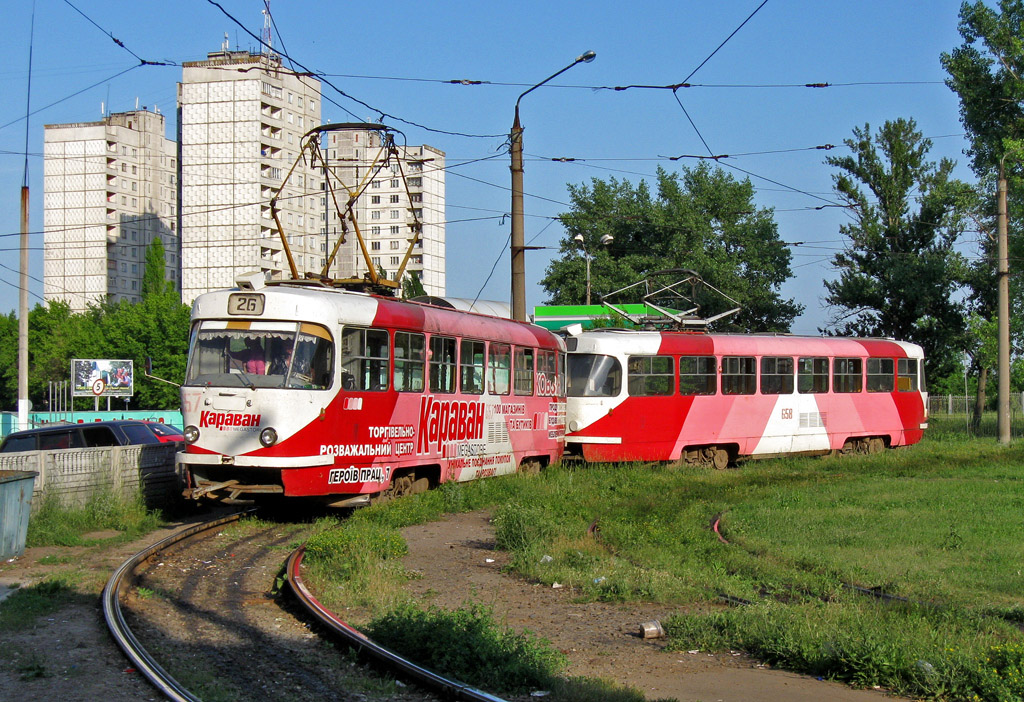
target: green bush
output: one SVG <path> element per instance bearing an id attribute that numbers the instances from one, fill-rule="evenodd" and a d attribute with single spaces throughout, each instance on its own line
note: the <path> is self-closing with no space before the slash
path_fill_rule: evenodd
<path id="1" fill-rule="evenodd" d="M 410 605 L 400 607 L 372 621 L 364 631 L 378 643 L 428 668 L 473 686 L 484 686 L 502 693 L 515 693 L 531 689 L 548 688 L 554 676 L 566 666 L 566 659 L 561 653 L 551 648 L 547 641 L 539 639 L 528 632 L 520 633 L 495 625 L 490 608 L 475 604 L 468 604 L 463 609 L 448 611 L 433 607 L 423 610 Z"/>

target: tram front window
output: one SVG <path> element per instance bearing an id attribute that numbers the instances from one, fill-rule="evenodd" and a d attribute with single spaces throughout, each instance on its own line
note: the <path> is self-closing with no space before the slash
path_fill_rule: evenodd
<path id="1" fill-rule="evenodd" d="M 318 325 L 306 324 L 283 324 L 280 328 L 250 329 L 229 329 L 217 324 L 203 323 L 194 338 L 185 380 L 186 386 L 215 386 L 230 387 L 326 389 L 331 385 L 333 373 L 333 345 L 329 332 Z"/>
<path id="2" fill-rule="evenodd" d="M 593 354 L 575 354 L 568 354 L 568 381 L 567 396 L 572 397 L 611 397 L 618 396 L 621 390 L 622 376 L 622 370 L 620 362 L 615 358 L 610 356 Z"/>

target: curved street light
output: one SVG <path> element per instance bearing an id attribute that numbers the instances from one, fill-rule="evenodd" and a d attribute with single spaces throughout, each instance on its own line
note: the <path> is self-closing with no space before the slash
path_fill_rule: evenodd
<path id="1" fill-rule="evenodd" d="M 592 257 L 586 247 L 583 234 L 577 234 L 573 239 L 579 243 L 584 255 L 586 263 L 586 306 L 591 305 L 591 265 Z M 605 234 L 600 238 L 600 243 L 605 246 L 609 245 L 614 239 L 613 235 Z"/>
<path id="2" fill-rule="evenodd" d="M 511 273 L 512 315 L 515 320 L 527 321 L 525 293 L 525 263 L 523 189 L 522 128 L 519 115 L 519 104 L 523 97 L 578 64 L 593 61 L 597 53 L 588 51 L 578 57 L 570 64 L 520 94 L 516 101 L 514 120 L 510 133 L 511 177 L 512 200 L 511 205 Z"/>

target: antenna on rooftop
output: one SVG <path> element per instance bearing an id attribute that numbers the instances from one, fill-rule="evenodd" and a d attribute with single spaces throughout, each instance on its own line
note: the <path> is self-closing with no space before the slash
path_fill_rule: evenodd
<path id="1" fill-rule="evenodd" d="M 226 31 L 224 34 L 224 40 L 222 44 L 222 51 L 228 52 L 230 47 L 229 40 L 229 36 Z"/>
<path id="2" fill-rule="evenodd" d="M 261 39 L 264 45 L 264 49 L 268 54 L 272 53 L 272 24 L 269 0 L 264 0 L 265 9 L 262 12 L 264 19 L 263 30 L 262 28 Z"/>

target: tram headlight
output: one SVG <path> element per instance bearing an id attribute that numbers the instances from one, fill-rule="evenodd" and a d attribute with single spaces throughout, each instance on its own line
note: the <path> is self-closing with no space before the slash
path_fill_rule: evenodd
<path id="1" fill-rule="evenodd" d="M 264 447 L 269 447 L 277 443 L 278 437 L 276 430 L 270 427 L 261 430 L 259 438 L 260 442 Z"/>
<path id="2" fill-rule="evenodd" d="M 198 428 L 193 425 L 187 425 L 183 431 L 184 439 L 187 444 L 193 444 L 198 440 L 200 433 Z"/>

